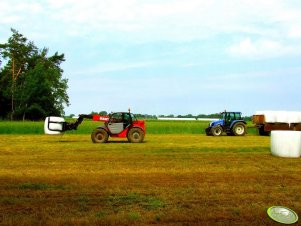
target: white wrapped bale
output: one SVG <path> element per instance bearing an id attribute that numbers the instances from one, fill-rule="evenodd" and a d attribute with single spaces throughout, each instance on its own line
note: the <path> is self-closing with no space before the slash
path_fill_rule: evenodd
<path id="1" fill-rule="evenodd" d="M 255 115 L 264 115 L 265 118 L 265 122 L 269 123 L 273 123 L 276 122 L 276 117 L 277 119 L 275 111 L 256 111 Z"/>
<path id="2" fill-rule="evenodd" d="M 272 130 L 270 140 L 271 138 L 271 151 L 272 155 L 280 157 L 285 157 L 296 158 L 301 157 L 301 132 L 299 131 L 273 131 Z"/>
<path id="3" fill-rule="evenodd" d="M 285 111 L 276 111 L 278 112 L 274 112 L 275 122 L 278 123 L 289 123 L 289 112 Z"/>
<path id="4" fill-rule="evenodd" d="M 63 125 L 65 121 L 64 118 L 52 116 L 48 117 L 46 117 L 44 124 L 44 130 L 45 134 L 53 135 L 60 134 L 63 132 Z"/>
<path id="5" fill-rule="evenodd" d="M 300 123 L 301 121 L 301 112 L 297 112 L 291 111 L 293 112 L 288 112 L 288 123 Z"/>

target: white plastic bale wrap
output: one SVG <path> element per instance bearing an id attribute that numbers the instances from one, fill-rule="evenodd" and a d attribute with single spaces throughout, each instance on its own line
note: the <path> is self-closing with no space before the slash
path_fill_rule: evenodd
<path id="1" fill-rule="evenodd" d="M 288 120 L 290 121 L 287 123 L 300 123 L 301 121 L 301 112 L 289 112 L 289 114 L 288 112 L 289 116 L 288 118 L 289 118 Z"/>
<path id="2" fill-rule="evenodd" d="M 276 120 L 276 113 L 273 111 L 256 111 L 255 115 L 264 115 L 265 119 L 265 122 L 275 122 Z"/>
<path id="3" fill-rule="evenodd" d="M 291 111 L 257 111 L 256 110 L 255 115 L 264 115 L 265 117 L 265 122 L 270 123 L 301 123 L 301 112 Z"/>
<path id="4" fill-rule="evenodd" d="M 48 117 L 46 117 L 44 124 L 44 130 L 45 134 L 53 135 L 60 134 L 63 130 L 63 122 L 65 122 L 64 118 L 52 116 Z"/>
<path id="5" fill-rule="evenodd" d="M 284 111 L 279 111 L 274 113 L 275 115 L 275 120 L 276 118 L 275 122 L 280 123 L 289 123 L 290 119 L 290 114 L 291 116 L 290 112 Z"/>
<path id="6" fill-rule="evenodd" d="M 296 158 L 301 157 L 301 131 L 273 131 L 272 130 L 270 140 L 271 138 L 271 151 L 272 155 L 280 157 L 285 157 Z"/>

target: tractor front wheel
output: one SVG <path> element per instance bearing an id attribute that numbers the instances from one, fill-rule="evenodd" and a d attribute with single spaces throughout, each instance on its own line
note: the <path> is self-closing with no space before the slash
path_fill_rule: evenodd
<path id="1" fill-rule="evenodd" d="M 213 126 L 211 129 L 211 134 L 214 136 L 221 136 L 223 131 L 222 127 L 220 126 Z"/>
<path id="2" fill-rule="evenodd" d="M 245 124 L 241 123 L 237 123 L 233 126 L 232 131 L 235 136 L 244 136 L 246 132 L 246 128 Z"/>
<path id="3" fill-rule="evenodd" d="M 205 132 L 207 136 L 211 136 L 212 135 L 211 130 L 211 128 L 209 127 L 205 129 Z"/>
<path id="4" fill-rule="evenodd" d="M 127 137 L 129 142 L 134 143 L 139 143 L 143 142 L 145 134 L 143 130 L 139 128 L 131 128 L 128 133 Z"/>
<path id="5" fill-rule="evenodd" d="M 91 134 L 91 138 L 94 143 L 106 143 L 108 140 L 108 136 L 109 138 L 108 132 L 104 129 L 98 128 L 94 130 Z"/>

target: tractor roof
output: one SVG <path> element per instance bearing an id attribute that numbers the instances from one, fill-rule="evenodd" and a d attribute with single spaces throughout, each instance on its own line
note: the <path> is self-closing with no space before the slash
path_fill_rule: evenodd
<path id="1" fill-rule="evenodd" d="M 221 113 L 237 113 L 241 114 L 241 112 L 237 111 L 226 111 Z"/>

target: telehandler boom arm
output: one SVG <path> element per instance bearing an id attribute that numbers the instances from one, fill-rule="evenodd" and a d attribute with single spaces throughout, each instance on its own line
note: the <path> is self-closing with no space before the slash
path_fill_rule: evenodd
<path id="1" fill-rule="evenodd" d="M 74 122 L 66 122 L 65 126 L 64 130 L 65 128 L 65 131 L 70 130 L 77 130 L 77 128 L 82 122 L 85 118 L 90 119 L 94 118 L 93 117 L 93 115 L 80 114 L 76 121 Z"/>

